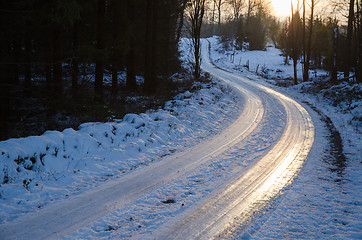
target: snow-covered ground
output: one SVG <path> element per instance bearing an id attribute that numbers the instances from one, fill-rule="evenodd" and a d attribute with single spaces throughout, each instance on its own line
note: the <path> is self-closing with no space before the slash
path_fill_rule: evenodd
<path id="1" fill-rule="evenodd" d="M 239 239 L 362 239 L 362 142 L 361 138 L 362 126 L 362 85 L 343 83 L 331 88 L 322 87 L 327 82 L 322 78 L 328 74 L 322 70 L 314 70 L 310 72 L 314 82 L 303 83 L 296 86 L 284 87 L 277 86 L 285 83 L 284 79 L 292 79 L 293 73 L 293 65 L 284 65 L 284 59 L 280 56 L 281 52 L 273 47 L 268 47 L 266 51 L 236 51 L 232 57 L 233 51 L 225 51 L 216 37 L 208 39 L 211 44 L 211 55 L 215 65 L 234 73 L 254 79 L 260 83 L 268 82 L 277 90 L 292 97 L 302 103 L 312 116 L 316 128 L 315 144 L 305 165 L 294 182 L 272 206 L 267 213 L 261 216 L 247 229 L 235 233 L 234 238 Z M 342 156 L 339 149 L 335 146 L 336 130 L 340 133 L 343 145 Z M 302 77 L 301 65 L 298 64 L 298 75 Z M 249 62 L 249 72 L 244 66 Z M 351 99 L 352 93 L 359 98 Z M 328 116 L 332 122 L 327 121 Z M 333 131 L 331 125 L 335 127 Z"/>
<path id="2" fill-rule="evenodd" d="M 137 115 L 133 114 L 126 115 L 122 120 L 106 123 L 87 123 L 80 125 L 79 130 L 67 129 L 62 132 L 47 132 L 42 135 L 19 139 L 11 139 L 0 143 L 0 228 L 25 215 L 31 214 L 50 205 L 131 173 L 135 170 L 160 161 L 167 156 L 184 150 L 217 134 L 235 119 L 241 111 L 240 101 L 233 92 L 217 82 L 213 83 L 198 84 L 195 88 L 200 90 L 180 94 L 173 100 L 166 103 L 163 109 L 152 111 Z M 327 96 L 331 92 L 323 89 L 321 93 L 311 94 L 316 87 L 309 83 L 287 88 L 276 87 L 278 80 L 292 76 L 292 66 L 285 66 L 278 50 L 270 47 L 268 51 L 236 52 L 233 58 L 225 52 L 220 52 L 220 46 L 216 38 L 211 38 L 211 54 L 216 65 L 240 75 L 249 77 L 262 84 L 273 84 L 272 87 L 296 99 L 306 107 L 313 119 L 316 131 L 315 144 L 305 165 L 293 184 L 273 203 L 266 213 L 258 217 L 248 228 L 233 232 L 233 238 L 250 239 L 317 239 L 361 239 L 362 214 L 361 124 L 359 120 L 361 116 L 361 99 L 357 102 L 340 102 L 335 108 L 323 95 Z M 243 146 L 236 146 L 220 157 L 213 159 L 206 167 L 198 169 L 138 200 L 134 205 L 120 209 L 104 217 L 68 236 L 69 239 L 119 238 L 130 238 L 141 239 L 155 231 L 169 219 L 197 202 L 215 189 L 222 187 L 233 168 L 246 167 L 250 160 L 246 154 L 240 151 Z M 346 159 L 343 163 L 337 162 L 331 142 L 336 138 L 327 124 L 326 116 L 331 118 L 343 141 L 343 154 Z M 262 146 L 267 149 L 279 135 L 263 136 L 248 148 L 256 148 Z M 186 60 L 189 49 L 187 40 L 183 40 L 181 48 Z M 275 119 L 266 119 L 275 122 L 279 132 L 284 126 Z M 271 105 L 266 107 L 266 111 L 278 110 L 283 117 L 283 109 L 273 109 Z M 344 88 L 349 88 L 361 91 L 361 87 L 345 85 Z M 259 74 L 269 77 L 269 81 L 254 74 L 257 69 Z M 313 75 L 325 75 L 325 71 L 316 71 Z M 235 153 L 244 161 L 235 161 Z M 249 62 L 249 71 L 242 67 Z"/>
<path id="3" fill-rule="evenodd" d="M 19 217 L 33 212 L 61 199 L 81 193 L 102 183 L 119 177 L 143 166 L 159 161 L 164 157 L 194 145 L 220 132 L 237 114 L 240 109 L 236 103 L 235 96 L 226 93 L 228 89 L 217 83 L 197 83 L 194 88 L 199 90 L 180 94 L 173 100 L 166 103 L 164 108 L 140 114 L 128 114 L 121 120 L 105 123 L 85 123 L 79 126 L 79 130 L 67 129 L 62 132 L 54 131 L 49 131 L 40 136 L 33 136 L 25 138 L 15 139 L 0 142 L 0 224 L 5 224 L 14 220 Z"/>

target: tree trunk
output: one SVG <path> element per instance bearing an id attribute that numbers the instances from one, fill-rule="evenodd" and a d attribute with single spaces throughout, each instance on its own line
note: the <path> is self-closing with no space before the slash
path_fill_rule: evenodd
<path id="1" fill-rule="evenodd" d="M 221 35 L 221 1 L 223 0 L 219 0 L 218 3 L 218 35 Z"/>
<path id="2" fill-rule="evenodd" d="M 249 26 L 250 16 L 251 18 L 252 4 L 252 0 L 248 0 L 248 5 L 247 16 L 246 23 L 247 27 Z"/>
<path id="3" fill-rule="evenodd" d="M 101 102 L 103 102 L 103 85 L 104 63 L 104 56 L 103 56 L 105 33 L 105 20 L 106 4 L 106 0 L 98 0 L 97 19 L 97 46 L 98 54 L 96 62 L 95 75 L 95 97 L 96 101 Z"/>
<path id="4" fill-rule="evenodd" d="M 294 84 L 296 85 L 298 84 L 297 73 L 297 64 L 298 60 L 294 58 L 293 59 L 293 64 L 294 78 Z"/>
<path id="5" fill-rule="evenodd" d="M 52 90 L 53 83 L 52 68 L 52 54 L 53 45 L 52 40 L 51 27 L 47 26 L 45 29 L 44 34 L 42 37 L 42 45 L 43 49 L 42 49 L 44 56 L 44 71 L 46 79 L 46 88 L 50 98 Z"/>
<path id="6" fill-rule="evenodd" d="M 126 13 L 128 18 L 129 13 L 130 14 L 134 14 L 133 10 L 128 8 L 129 3 L 130 5 L 130 0 L 124 1 L 124 3 L 118 0 L 113 0 L 112 2 L 112 6 L 113 10 L 112 15 L 113 38 L 113 48 L 112 65 L 111 69 L 112 73 L 112 92 L 113 96 L 116 96 L 118 91 L 118 80 L 119 62 L 121 54 L 120 50 L 121 34 L 122 16 L 125 12 Z M 126 10 L 122 11 L 123 8 L 126 8 Z"/>
<path id="7" fill-rule="evenodd" d="M 126 83 L 127 88 L 132 91 L 135 91 L 137 87 L 135 73 L 135 41 L 134 36 L 132 33 L 130 37 L 129 35 L 128 46 L 128 50 L 126 54 L 126 67 L 127 71 L 126 72 L 127 76 Z M 133 25 L 134 27 L 135 21 L 135 11 L 134 4 L 131 0 L 127 0 L 127 17 L 132 28 Z"/>
<path id="8" fill-rule="evenodd" d="M 3 140 L 8 138 L 9 137 L 8 132 L 8 121 L 10 114 L 10 85 L 8 75 L 8 70 L 6 65 L 1 63 L 0 68 L 0 119 L 0 139 Z"/>
<path id="9" fill-rule="evenodd" d="M 357 56 L 356 79 L 357 83 L 362 83 L 362 1 L 360 0 L 359 4 L 357 1 L 357 7 L 358 7 L 357 11 L 358 15 L 357 20 L 357 27 L 358 31 L 357 38 Z"/>
<path id="10" fill-rule="evenodd" d="M 291 30 L 291 34 L 292 50 L 291 48 L 292 54 L 291 52 L 293 62 L 294 76 L 294 83 L 295 85 L 298 84 L 297 73 L 297 65 L 300 53 L 299 50 L 299 39 L 300 37 L 298 33 L 299 33 L 299 26 L 300 16 L 298 11 L 294 12 L 293 11 L 293 5 L 292 8 L 292 12 L 291 27 L 290 32 Z"/>
<path id="11" fill-rule="evenodd" d="M 345 58 L 344 65 L 345 63 L 344 70 L 344 77 L 347 78 L 349 77 L 349 73 L 351 66 L 351 57 L 352 59 L 354 55 L 352 52 L 352 44 L 353 32 L 354 12 L 354 4 L 355 4 L 354 0 L 350 0 L 349 3 L 349 13 L 348 17 L 347 36 L 347 40 L 346 47 Z"/>
<path id="12" fill-rule="evenodd" d="M 191 28 L 191 35 L 193 43 L 194 56 L 195 60 L 194 75 L 195 80 L 199 80 L 201 71 L 200 67 L 201 63 L 200 50 L 201 44 L 200 40 L 201 34 L 201 29 L 204 13 L 205 4 L 205 0 L 193 0 L 192 3 L 192 9 L 190 10 Z"/>
<path id="13" fill-rule="evenodd" d="M 32 57 L 31 40 L 30 35 L 28 32 L 29 30 L 27 29 L 24 37 L 25 55 L 25 66 L 24 64 L 25 71 L 24 76 L 25 90 L 25 94 L 29 95 L 30 94 L 29 92 L 31 85 L 31 75 L 32 77 L 31 68 L 32 64 L 31 63 L 32 60 L 31 55 Z M 29 24 L 27 24 L 27 27 L 30 28 Z"/>
<path id="14" fill-rule="evenodd" d="M 132 91 L 135 91 L 137 88 L 135 72 L 135 49 L 134 42 L 131 42 L 129 48 L 129 50 L 127 56 L 127 81 L 126 79 L 127 88 Z"/>
<path id="15" fill-rule="evenodd" d="M 53 27 L 53 33 L 52 31 L 53 39 L 53 61 L 52 65 L 53 69 L 53 75 L 52 92 L 57 100 L 61 100 L 63 92 L 62 73 L 62 51 L 61 32 L 61 28 L 59 25 L 55 24 Z"/>
<path id="16" fill-rule="evenodd" d="M 309 81 L 308 80 L 308 73 L 309 69 L 306 68 L 306 34 L 306 27 L 305 10 L 305 0 L 303 0 L 303 18 L 302 22 L 303 21 L 302 38 L 302 48 L 304 65 L 303 70 L 303 82 Z"/>
<path id="17" fill-rule="evenodd" d="M 48 58 L 47 61 L 45 63 L 45 70 L 46 84 L 46 88 L 49 94 L 52 90 L 51 90 L 52 88 L 52 81 L 53 83 L 52 73 L 51 62 Z"/>
<path id="18" fill-rule="evenodd" d="M 310 7 L 311 12 L 309 26 L 309 30 L 307 46 L 305 57 L 306 55 L 306 58 L 304 63 L 304 67 L 303 80 L 304 82 L 309 80 L 309 73 L 310 63 L 312 39 L 313 30 L 314 12 L 315 0 L 311 0 L 311 9 Z"/>
<path id="19" fill-rule="evenodd" d="M 149 92 L 150 85 L 152 85 L 152 79 L 151 75 L 152 67 L 152 46 L 151 42 L 152 36 L 152 10 L 153 0 L 147 0 L 146 13 L 146 25 L 145 46 L 145 61 L 144 82 L 144 88 L 145 92 Z"/>
<path id="20" fill-rule="evenodd" d="M 182 0 L 182 4 L 179 11 L 179 16 L 177 32 L 177 38 L 176 36 L 177 43 L 180 41 L 182 30 L 184 23 L 184 11 L 186 7 L 187 0 Z"/>
<path id="21" fill-rule="evenodd" d="M 216 35 L 215 34 L 214 32 L 215 30 L 214 31 L 215 19 L 215 12 L 216 4 L 215 0 L 213 2 L 212 18 L 212 36 Z"/>
<path id="22" fill-rule="evenodd" d="M 154 0 L 152 13 L 153 11 L 152 22 L 152 41 L 151 39 L 152 47 L 152 55 L 151 53 L 153 63 L 152 64 L 151 77 L 152 81 L 152 85 L 149 90 L 153 93 L 156 89 L 158 85 L 157 73 L 159 72 L 158 69 L 158 20 L 158 0 Z"/>
<path id="23" fill-rule="evenodd" d="M 156 60 L 157 30 L 157 0 L 147 0 L 146 15 L 146 38 L 145 47 L 146 45 L 145 54 L 145 65 L 144 88 L 145 92 L 149 93 L 153 93 L 156 88 L 156 74 L 155 74 L 157 66 Z"/>
<path id="24" fill-rule="evenodd" d="M 73 27 L 73 49 L 72 68 L 72 95 L 73 99 L 77 98 L 78 93 L 78 89 L 79 71 L 79 56 L 78 52 L 79 44 L 79 22 L 76 22 Z"/>
<path id="25" fill-rule="evenodd" d="M 10 89 L 11 81 L 11 72 L 8 64 L 0 64 L 0 121 L 0 134 L 1 140 L 7 139 L 9 136 L 9 132 L 8 125 L 10 113 L 10 107 L 11 87 Z M 0 56 L 1 62 L 11 61 L 10 39 L 4 37 L 4 36 L 0 36 L 0 42 L 3 50 Z"/>
<path id="26" fill-rule="evenodd" d="M 331 72 L 331 82 L 333 85 L 337 84 L 337 57 L 338 39 L 338 28 L 336 27 L 334 27 L 333 32 L 333 66 Z"/>

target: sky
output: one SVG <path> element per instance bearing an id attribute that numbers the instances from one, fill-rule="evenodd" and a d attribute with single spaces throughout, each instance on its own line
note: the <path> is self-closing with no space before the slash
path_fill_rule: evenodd
<path id="1" fill-rule="evenodd" d="M 281 17 L 283 17 L 290 16 L 291 12 L 291 7 L 290 0 L 272 0 L 271 3 L 271 4 L 276 16 Z"/>
<path id="2" fill-rule="evenodd" d="M 344 12 L 342 11 L 343 10 L 339 11 L 334 10 L 328 1 L 329 0 L 315 0 L 315 4 L 314 15 L 317 16 L 326 16 L 326 15 L 330 17 L 335 18 L 335 17 L 341 21 L 339 22 L 345 22 L 346 19 L 344 15 L 346 14 L 346 10 L 348 10 L 348 4 L 345 4 L 346 8 L 344 8 Z M 270 0 L 271 5 L 273 10 L 273 14 L 278 17 L 282 19 L 286 17 L 291 16 L 291 0 Z M 293 7 L 295 11 L 297 5 L 299 5 L 301 9 L 303 0 L 292 0 L 293 2 Z M 309 10 L 310 0 L 306 0 L 306 13 L 309 17 Z"/>

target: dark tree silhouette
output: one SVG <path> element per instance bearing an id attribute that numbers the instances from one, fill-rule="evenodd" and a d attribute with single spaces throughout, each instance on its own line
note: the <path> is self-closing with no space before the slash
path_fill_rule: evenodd
<path id="1" fill-rule="evenodd" d="M 192 0 L 189 2 L 188 11 L 188 16 L 190 20 L 191 26 L 190 32 L 192 40 L 192 44 L 194 56 L 194 77 L 196 81 L 200 78 L 201 70 L 201 58 L 200 54 L 201 48 L 201 43 L 200 39 L 201 35 L 201 28 L 205 11 L 205 0 Z"/>

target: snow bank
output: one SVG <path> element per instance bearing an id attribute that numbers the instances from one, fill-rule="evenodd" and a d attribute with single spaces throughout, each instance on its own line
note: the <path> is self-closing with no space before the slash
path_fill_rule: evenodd
<path id="1" fill-rule="evenodd" d="M 342 82 L 336 85 L 331 86 L 326 79 L 316 79 L 312 82 L 309 82 L 300 84 L 294 88 L 300 92 L 305 93 L 312 94 L 318 98 L 316 99 L 324 100 L 331 106 L 344 115 L 345 122 L 349 124 L 355 128 L 358 132 L 362 133 L 362 84 Z"/>
<path id="2" fill-rule="evenodd" d="M 0 142 L 0 206 L 1 224 L 44 205 L 54 200 L 64 198 L 71 194 L 78 193 L 112 177 L 117 177 L 144 165 L 150 164 L 174 152 L 195 144 L 221 131 L 238 112 L 238 105 L 235 99 L 221 90 L 222 86 L 214 83 L 206 84 L 199 84 L 193 88 L 201 90 L 192 93 L 188 91 L 178 95 L 171 101 L 166 102 L 163 109 L 151 110 L 141 114 L 128 114 L 121 120 L 106 123 L 94 122 L 81 124 L 78 131 L 71 128 L 61 131 L 47 131 L 42 135 L 16 139 L 11 139 Z"/>
<path id="3" fill-rule="evenodd" d="M 200 130 L 205 129 L 205 126 L 210 124 L 210 120 L 215 120 L 218 116 L 216 115 L 222 111 L 212 106 L 218 102 L 224 106 L 232 103 L 232 99 L 228 98 L 220 99 L 223 95 L 220 89 L 214 88 L 202 89 L 194 95 L 189 92 L 183 93 L 176 96 L 175 100 L 165 103 L 165 110 L 161 109 L 137 115 L 135 114 L 127 114 L 122 120 L 106 123 L 87 123 L 80 125 L 78 132 L 71 128 L 66 129 L 62 132 L 54 131 L 47 131 L 43 135 L 17 139 L 11 139 L 0 142 L 0 150 L 1 154 L 0 167 L 0 183 L 9 183 L 13 182 L 27 171 L 41 172 L 64 171 L 68 170 L 71 162 L 97 153 L 104 150 L 118 148 L 122 152 L 134 147 L 137 152 L 148 151 L 152 148 L 159 147 L 162 145 L 171 145 L 172 142 L 185 136 L 194 136 L 195 127 Z"/>

